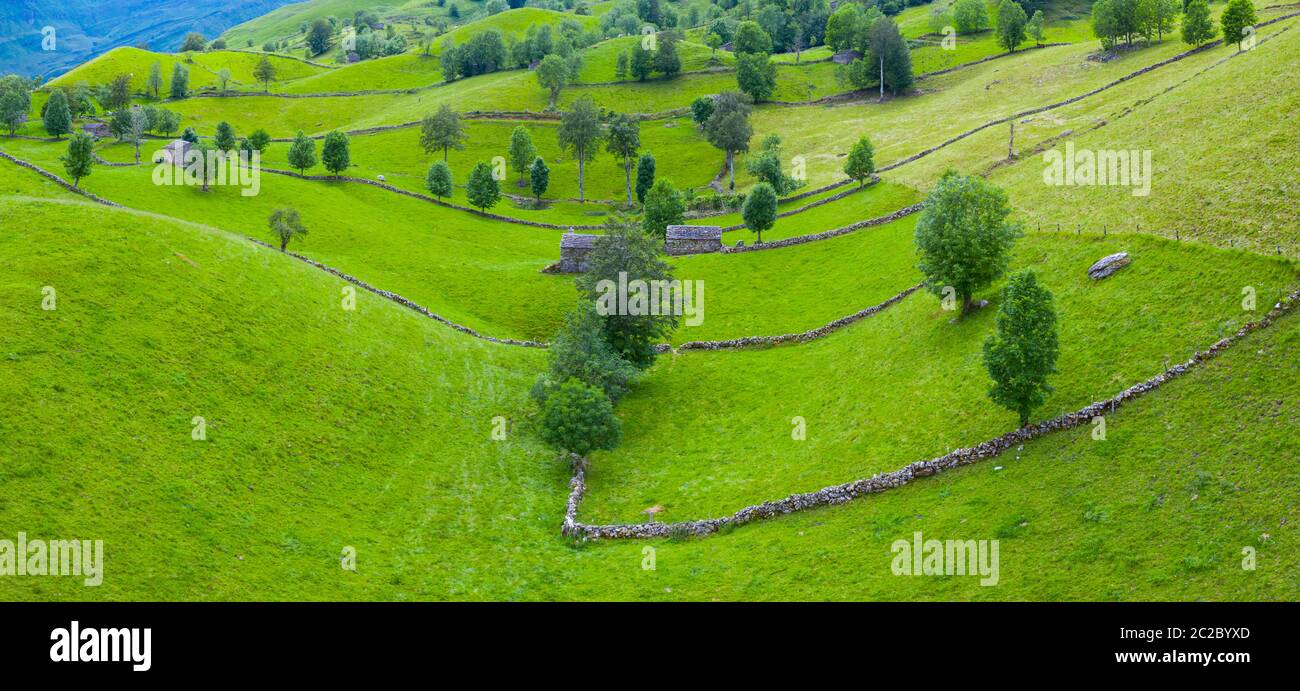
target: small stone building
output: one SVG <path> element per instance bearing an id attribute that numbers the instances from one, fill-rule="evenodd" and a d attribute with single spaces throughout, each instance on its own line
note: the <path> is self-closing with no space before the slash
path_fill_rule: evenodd
<path id="1" fill-rule="evenodd" d="M 722 248 L 722 228 L 718 226 L 669 225 L 666 229 L 665 251 L 669 255 L 679 255 L 720 252 Z"/>
<path id="2" fill-rule="evenodd" d="M 178 139 L 172 141 L 162 148 L 162 158 L 160 162 L 169 163 L 174 166 L 184 166 L 186 163 L 186 157 L 193 145 L 189 142 L 183 139 Z"/>
<path id="3" fill-rule="evenodd" d="M 91 122 L 83 125 L 83 132 L 89 135 L 95 139 L 103 139 L 111 136 L 111 130 L 107 124 L 96 122 Z"/>
<path id="4" fill-rule="evenodd" d="M 832 60 L 835 64 L 846 65 L 851 63 L 859 59 L 863 58 L 863 54 L 857 50 L 847 49 L 836 53 L 832 56 Z"/>
<path id="5" fill-rule="evenodd" d="M 578 273 L 587 271 L 587 258 L 594 245 L 597 235 L 589 234 L 576 234 L 572 232 L 568 232 L 561 237 L 560 252 L 561 258 L 557 268 L 560 273 Z"/>

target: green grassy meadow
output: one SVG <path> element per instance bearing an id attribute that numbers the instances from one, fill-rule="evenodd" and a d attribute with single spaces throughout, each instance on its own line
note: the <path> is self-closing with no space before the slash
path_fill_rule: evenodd
<path id="1" fill-rule="evenodd" d="M 140 104 L 151 64 L 163 65 L 163 105 L 205 137 L 226 121 L 242 136 L 262 127 L 277 138 L 413 123 L 440 107 L 511 115 L 468 119 L 466 148 L 449 152 L 456 205 L 469 206 L 465 185 L 472 166 L 508 155 L 510 132 L 523 125 L 552 171 L 541 205 L 505 197 L 487 217 L 356 182 L 261 174 L 256 194 L 156 183 L 150 158 L 165 140 L 145 140 L 141 165 L 95 166 L 79 187 L 126 208 L 101 206 L 5 159 L 0 166 L 0 397 L 13 403 L 0 412 L 0 534 L 105 540 L 104 585 L 85 589 L 76 578 L 0 578 L 0 600 L 694 600 L 1295 600 L 1300 595 L 1296 460 L 1300 455 L 1300 314 L 1290 313 L 1188 374 L 1107 415 L 1105 440 L 1083 427 L 1047 435 L 994 458 L 848 503 L 727 529 L 708 537 L 598 541 L 561 536 L 572 468 L 542 441 L 529 387 L 547 367 L 547 351 L 478 340 L 266 246 L 270 214 L 291 206 L 309 230 L 290 249 L 490 337 L 550 341 L 578 299 L 573 276 L 542 273 L 559 258 L 560 228 L 603 223 L 625 199 L 624 168 L 604 150 L 585 166 L 585 200 L 578 203 L 577 162 L 558 146 L 558 123 L 517 114 L 547 110 L 547 94 L 530 70 L 512 69 L 444 83 L 436 52 L 489 27 L 518 38 L 531 26 L 573 19 L 592 29 L 614 2 L 593 3 L 585 15 L 528 7 L 487 15 L 482 3 L 461 3 L 462 16 L 425 57 L 419 50 L 334 68 L 305 63 L 300 22 L 368 9 L 413 38 L 448 11 L 424 0 L 311 0 L 286 6 L 223 33 L 233 50 L 173 55 L 119 47 L 59 77 L 53 85 L 97 85 L 128 73 Z M 880 182 L 830 201 L 847 186 L 784 202 L 767 242 L 841 228 L 919 203 L 947 169 L 981 175 L 1004 191 L 1022 228 L 1009 269 L 1031 269 L 1055 297 L 1061 353 L 1039 421 L 1111 396 L 1259 318 L 1300 283 L 1296 172 L 1300 92 L 1288 87 L 1300 62 L 1299 17 L 1262 28 L 1251 51 L 1217 45 L 1069 105 L 1015 120 L 1015 159 L 1007 159 L 1010 126 L 1000 123 L 880 175 Z M 1013 430 L 1017 416 L 991 402 L 982 352 L 1000 303 L 1001 280 L 974 296 L 991 304 L 962 318 L 925 290 L 818 340 L 775 347 L 665 352 L 617 405 L 622 445 L 591 454 L 580 522 L 640 523 L 653 505 L 665 523 L 729 515 L 743 507 L 900 468 Z M 752 147 L 778 133 L 784 165 L 805 161 L 799 193 L 843 180 L 847 150 L 864 133 L 874 142 L 876 167 L 885 167 L 993 120 L 1074 97 L 1186 50 L 1176 35 L 1099 61 L 1085 5 L 1061 2 L 1050 13 L 1046 41 L 1063 43 L 920 79 L 909 96 L 805 103 L 847 91 L 824 45 L 778 56 L 776 102 L 754 106 Z M 676 277 L 705 285 L 703 322 L 671 333 L 670 344 L 805 332 L 882 302 L 919 283 L 915 214 L 829 239 L 760 251 L 670 257 Z M 680 107 L 736 86 L 733 54 L 708 49 L 697 26 L 679 45 L 684 73 L 673 79 L 615 81 L 615 61 L 638 37 L 608 38 L 585 50 L 580 73 L 558 98 L 560 112 L 585 95 L 610 112 L 660 114 L 640 122 L 641 149 L 656 155 L 658 177 L 703 194 L 725 161 Z M 1001 541 L 1001 579 L 894 577 L 890 544 L 920 531 L 928 538 Z M 418 126 L 351 136 L 349 175 L 424 194 L 426 170 L 443 154 L 422 151 Z M 1126 187 L 1046 185 L 1043 149 L 1151 151 L 1150 195 Z M 991 31 L 959 37 L 955 52 L 941 49 L 923 4 L 896 16 L 919 75 L 999 54 Z M 192 89 L 212 91 L 225 68 L 236 91 L 262 91 L 251 75 L 263 42 L 289 40 L 269 94 L 165 99 L 173 65 L 187 65 Z M 46 142 L 37 90 L 30 117 L 0 151 L 63 177 L 67 138 Z M 1126 250 L 1133 264 L 1100 282 L 1086 274 L 1093 261 Z M 105 138 L 95 153 L 110 163 L 132 163 L 134 147 Z M 695 226 L 743 224 L 739 211 L 687 218 Z M 287 170 L 287 142 L 272 142 L 261 162 Z M 530 197 L 509 169 L 501 192 Z M 737 156 L 737 191 L 757 183 Z M 757 239 L 741 228 L 724 234 L 725 245 Z M 1244 547 L 1258 550 L 1257 570 L 1240 567 Z M 1261 20 L 1295 10 L 1257 4 Z M 339 568 L 346 549 L 357 552 L 357 571 Z"/>

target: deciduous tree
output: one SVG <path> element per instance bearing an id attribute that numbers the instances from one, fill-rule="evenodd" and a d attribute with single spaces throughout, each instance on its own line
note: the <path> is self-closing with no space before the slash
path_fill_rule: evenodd
<path id="1" fill-rule="evenodd" d="M 54 89 L 46 104 L 43 122 L 46 131 L 57 139 L 72 132 L 72 118 L 70 108 L 65 93 L 60 89 Z"/>
<path id="2" fill-rule="evenodd" d="M 1187 5 L 1184 11 L 1184 16 L 1182 24 L 1182 38 L 1185 43 L 1194 46 L 1198 46 L 1212 40 L 1217 33 L 1210 16 L 1210 11 L 1207 0 L 1191 0 Z"/>
<path id="3" fill-rule="evenodd" d="M 1038 283 L 1033 271 L 1024 271 L 1011 276 L 1003 291 L 996 319 L 996 331 L 984 342 L 983 355 L 985 366 L 994 383 L 989 392 L 990 398 L 999 405 L 1017 413 L 1021 427 L 1028 425 L 1031 412 L 1043 404 L 1052 388 L 1047 382 L 1048 376 L 1055 373 L 1058 350 L 1055 313 L 1052 294 Z"/>
<path id="4" fill-rule="evenodd" d="M 542 410 L 541 438 L 557 450 L 584 456 L 595 450 L 610 450 L 616 448 L 621 440 L 621 425 L 608 398 L 601 390 L 576 380 L 569 380 L 558 387 L 547 398 Z"/>
<path id="5" fill-rule="evenodd" d="M 268 224 L 273 234 L 280 241 L 280 249 L 283 253 L 291 240 L 297 237 L 304 236 L 309 233 L 302 223 L 299 212 L 292 207 L 275 209 L 268 219 Z"/>
<path id="6" fill-rule="evenodd" d="M 500 198 L 500 191 L 498 182 L 494 177 L 491 165 L 485 162 L 478 162 L 472 170 L 466 186 L 467 199 L 472 205 L 484 211 L 496 205 Z"/>
<path id="7" fill-rule="evenodd" d="M 719 97 L 715 106 L 715 111 L 706 124 L 705 129 L 706 137 L 713 146 L 725 152 L 731 191 L 735 190 L 734 175 L 734 160 L 736 153 L 748 151 L 749 141 L 752 137 L 752 128 L 749 121 L 750 106 L 742 100 L 736 92 L 723 92 Z"/>
<path id="8" fill-rule="evenodd" d="M 426 175 L 426 188 L 437 198 L 447 197 L 451 195 L 453 190 L 453 183 L 451 171 L 446 161 L 435 161 L 430 167 Z"/>
<path id="9" fill-rule="evenodd" d="M 774 225 L 777 211 L 777 194 L 771 185 L 765 182 L 760 182 L 749 191 L 742 206 L 742 217 L 747 228 L 756 233 L 757 243 L 761 244 L 761 233 Z"/>
<path id="10" fill-rule="evenodd" d="M 322 144 L 321 161 L 327 170 L 337 176 L 350 166 L 350 142 L 348 136 L 344 133 L 336 130 L 327 134 Z"/>
<path id="11" fill-rule="evenodd" d="M 584 95 L 573 103 L 569 110 L 563 114 L 558 132 L 558 140 L 560 148 L 572 152 L 578 165 L 579 202 L 584 201 L 584 173 L 585 163 L 594 158 L 604 137 L 599 115 L 599 111 L 590 96 Z"/>
<path id="12" fill-rule="evenodd" d="M 666 226 L 682 224 L 684 220 L 685 203 L 682 195 L 668 179 L 659 179 L 645 196 L 642 229 L 646 234 L 662 238 L 666 235 Z"/>
<path id="13" fill-rule="evenodd" d="M 874 153 L 874 147 L 867 136 L 863 135 L 853 145 L 845 162 L 844 171 L 850 178 L 858 181 L 860 188 L 864 185 L 866 180 L 870 179 L 875 174 Z"/>
<path id="14" fill-rule="evenodd" d="M 290 166 L 305 174 L 306 169 L 313 167 L 317 164 L 315 141 L 307 136 L 300 130 L 297 134 L 287 154 L 287 159 Z"/>
<path id="15" fill-rule="evenodd" d="M 646 195 L 653 186 L 655 182 L 656 172 L 656 161 L 651 152 L 645 152 L 640 157 L 637 164 L 636 198 L 639 203 L 644 203 Z"/>
<path id="16" fill-rule="evenodd" d="M 60 158 L 67 174 L 73 181 L 73 186 L 77 187 L 80 180 L 90 175 L 95 162 L 93 151 L 94 142 L 90 136 L 84 133 L 75 133 L 70 140 L 66 154 Z"/>
<path id="17" fill-rule="evenodd" d="M 1254 25 L 1257 20 L 1252 0 L 1229 0 L 1228 4 L 1221 17 L 1221 24 L 1225 43 L 1236 44 L 1240 52 L 1246 36 L 1246 28 Z"/>
<path id="18" fill-rule="evenodd" d="M 945 296 L 945 289 L 951 289 L 966 311 L 972 310 L 974 292 L 992 283 L 1004 274 L 1009 263 L 1011 249 L 1020 234 L 1019 226 L 1006 220 L 1011 211 L 1005 192 L 976 176 L 963 176 L 949 170 L 927 196 L 915 230 L 915 242 L 919 256 L 918 268 L 924 276 L 926 289 L 939 296 Z"/>
<path id="19" fill-rule="evenodd" d="M 619 115 L 610 125 L 605 149 L 619 159 L 625 173 L 625 181 L 627 204 L 632 205 L 632 192 L 631 173 L 640 145 L 640 130 L 638 122 L 626 115 Z"/>
<path id="20" fill-rule="evenodd" d="M 540 202 L 540 197 L 546 192 L 549 185 L 549 176 L 550 172 L 549 168 L 545 162 L 541 157 L 537 157 L 534 161 L 529 172 L 530 188 L 537 201 Z"/>
<path id="21" fill-rule="evenodd" d="M 420 143 L 426 153 L 432 153 L 438 149 L 442 149 L 446 162 L 449 149 L 463 150 L 466 137 L 465 127 L 461 120 L 461 116 L 447 104 L 442 104 L 436 112 L 426 116 L 422 122 L 422 126 Z"/>
<path id="22" fill-rule="evenodd" d="M 1028 19 L 1022 7 L 1013 0 L 1001 0 L 998 9 L 996 34 L 998 45 L 1010 52 L 1014 52 L 1020 44 L 1024 42 L 1027 36 L 1027 29 Z"/>

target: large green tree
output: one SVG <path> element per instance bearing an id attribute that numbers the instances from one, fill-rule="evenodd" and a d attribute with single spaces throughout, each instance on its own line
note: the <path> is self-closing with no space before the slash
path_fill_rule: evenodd
<path id="1" fill-rule="evenodd" d="M 426 175 L 426 187 L 435 197 L 440 198 L 450 196 L 453 190 L 452 173 L 446 161 L 435 161 L 430 167 Z"/>
<path id="2" fill-rule="evenodd" d="M 442 149 L 446 162 L 449 149 L 463 150 L 467 135 L 460 115 L 447 104 L 442 104 L 437 111 L 426 116 L 422 122 L 420 143 L 426 154 Z"/>
<path id="3" fill-rule="evenodd" d="M 325 168 L 336 176 L 347 169 L 350 165 L 350 142 L 348 137 L 345 133 L 335 130 L 326 135 L 322 144 L 321 161 Z"/>
<path id="4" fill-rule="evenodd" d="M 1011 210 L 1006 193 L 977 176 L 963 176 L 949 170 L 927 196 L 915 230 L 915 242 L 920 259 L 918 268 L 924 276 L 926 289 L 943 297 L 946 289 L 951 289 L 960 300 L 964 311 L 972 309 L 974 292 L 987 286 L 1004 274 L 1009 263 L 1011 250 L 1020 233 L 1019 226 L 1007 220 Z"/>
<path id="5" fill-rule="evenodd" d="M 317 162 L 315 141 L 305 135 L 303 131 L 299 130 L 287 154 L 287 161 L 291 167 L 305 174 L 306 169 L 313 167 Z"/>
<path id="6" fill-rule="evenodd" d="M 914 81 L 910 52 L 893 20 L 888 17 L 881 17 L 872 24 L 869 33 L 869 62 L 880 78 L 882 99 L 884 88 L 888 87 L 893 94 L 897 95 L 909 90 Z"/>
<path id="7" fill-rule="evenodd" d="M 996 330 L 983 344 L 983 357 L 985 366 L 994 383 L 989 392 L 990 398 L 997 404 L 1018 414 L 1021 428 L 1027 425 L 1032 411 L 1043 404 L 1052 388 L 1047 382 L 1048 376 L 1055 373 L 1058 350 L 1055 313 L 1052 294 L 1038 283 L 1032 270 L 1011 275 L 1003 291 L 996 319 Z"/>
<path id="8" fill-rule="evenodd" d="M 735 191 L 734 160 L 737 153 L 748 151 L 753 132 L 749 119 L 751 108 L 737 93 L 728 91 L 719 94 L 714 112 L 706 124 L 705 129 L 706 138 L 715 147 L 725 152 L 729 176 L 730 191 Z"/>
<path id="9" fill-rule="evenodd" d="M 1001 0 L 998 9 L 996 34 L 998 45 L 1010 52 L 1015 52 L 1018 46 L 1026 40 L 1028 19 L 1022 7 L 1013 0 Z"/>
<path id="10" fill-rule="evenodd" d="M 308 231 L 302 223 L 299 212 L 295 208 L 287 207 L 277 209 L 268 217 L 268 225 L 274 236 L 280 241 L 280 249 L 283 253 L 292 239 L 307 235 Z"/>
<path id="11" fill-rule="evenodd" d="M 525 175 L 537 157 L 536 148 L 533 143 L 530 133 L 525 126 L 519 125 L 512 131 L 508 153 L 511 166 L 519 175 L 520 184 L 522 185 Z"/>
<path id="12" fill-rule="evenodd" d="M 535 199 L 540 203 L 540 197 L 546 192 L 549 185 L 549 180 L 550 170 L 544 160 L 539 156 L 534 161 L 530 168 L 529 175 L 530 189 L 534 195 Z"/>
<path id="13" fill-rule="evenodd" d="M 637 165 L 637 180 L 635 190 L 638 203 L 644 203 L 646 196 L 654 184 L 656 175 L 656 161 L 652 153 L 647 151 L 640 156 Z"/>
<path id="14" fill-rule="evenodd" d="M 45 106 L 44 121 L 44 126 L 47 132 L 56 138 L 60 138 L 64 135 L 72 132 L 72 117 L 68 101 L 62 89 L 55 89 L 50 96 Z"/>
<path id="15" fill-rule="evenodd" d="M 556 108 L 558 97 L 563 87 L 567 85 L 571 75 L 569 62 L 557 54 L 551 54 L 542 59 L 536 70 L 536 78 L 539 84 L 549 92 L 549 108 Z"/>
<path id="16" fill-rule="evenodd" d="M 1240 52 L 1242 44 L 1246 37 L 1246 28 L 1254 25 L 1257 20 L 1253 3 L 1249 0 L 1229 0 L 1228 4 L 1221 17 L 1221 24 L 1225 43 L 1236 44 Z"/>
<path id="17" fill-rule="evenodd" d="M 845 162 L 844 171 L 851 179 L 858 181 L 860 188 L 864 185 L 866 180 L 870 179 L 875 174 L 874 153 L 874 148 L 868 137 L 864 134 L 853 145 Z"/>
<path id="18" fill-rule="evenodd" d="M 621 426 L 608 397 L 599 389 L 575 380 L 569 380 L 558 387 L 547 398 L 542 410 L 541 429 L 540 435 L 543 440 L 558 450 L 584 456 L 595 450 L 610 450 L 616 448 L 621 439 Z"/>
<path id="19" fill-rule="evenodd" d="M 485 162 L 479 162 L 473 168 L 467 181 L 466 190 L 467 198 L 472 205 L 484 211 L 496 205 L 501 198 L 499 184 L 494 176 L 491 165 Z"/>
<path id="20" fill-rule="evenodd" d="M 263 83 L 265 91 L 269 91 L 269 86 L 270 82 L 275 80 L 276 76 L 276 69 L 267 56 L 263 55 L 255 67 L 253 73 L 254 78 L 259 82 Z"/>
<path id="21" fill-rule="evenodd" d="M 95 162 L 93 153 L 94 141 L 90 136 L 84 133 L 75 133 L 70 140 L 66 154 L 60 158 L 68 176 L 72 178 L 74 187 L 78 186 L 80 180 L 90 175 Z"/>
<path id="22" fill-rule="evenodd" d="M 776 83 L 776 66 L 771 62 L 768 53 L 740 53 L 736 55 L 737 82 L 739 90 L 750 96 L 755 103 L 762 102 L 769 98 L 775 89 Z"/>
<path id="23" fill-rule="evenodd" d="M 235 149 L 237 144 L 237 138 L 234 128 L 227 122 L 223 121 L 218 123 L 215 133 L 214 143 L 219 150 L 224 151 L 229 151 Z"/>
<path id="24" fill-rule="evenodd" d="M 549 363 L 548 372 L 539 376 L 532 390 L 532 396 L 542 404 L 560 383 L 573 379 L 603 391 L 610 401 L 616 403 L 629 390 L 632 383 L 639 375 L 639 370 L 621 357 L 604 338 L 601 318 L 593 302 L 583 299 L 566 317 L 564 326 L 556 335 L 547 351 Z"/>
<path id="25" fill-rule="evenodd" d="M 761 233 L 771 228 L 775 223 L 777 211 L 777 194 L 771 185 L 765 182 L 761 182 L 753 187 L 748 193 L 742 206 L 742 217 L 746 227 L 756 234 L 756 243 L 761 244 Z"/>
<path id="26" fill-rule="evenodd" d="M 140 164 L 140 147 L 143 141 L 145 132 L 148 130 L 148 118 L 143 109 L 137 106 L 129 110 L 129 119 L 126 140 L 133 145 L 135 163 Z"/>
<path id="27" fill-rule="evenodd" d="M 1183 42 L 1193 46 L 1198 46 L 1207 42 L 1214 38 L 1216 31 L 1210 16 L 1210 10 L 1207 0 L 1191 0 L 1185 8 L 1181 31 Z"/>
<path id="28" fill-rule="evenodd" d="M 645 197 L 642 230 L 647 234 L 661 238 L 665 237 L 667 225 L 681 225 L 684 221 L 685 203 L 682 195 L 669 179 L 658 179 Z"/>
<path id="29" fill-rule="evenodd" d="M 625 181 L 627 204 L 632 205 L 632 194 L 631 173 L 640 145 L 640 132 L 639 123 L 634 119 L 624 114 L 619 116 L 610 124 L 606 146 L 606 150 L 618 159 L 625 172 Z"/>
<path id="30" fill-rule="evenodd" d="M 149 75 L 147 79 L 147 88 L 150 93 L 155 99 L 159 98 L 163 82 L 161 63 L 158 60 L 151 64 Z"/>
<path id="31" fill-rule="evenodd" d="M 558 142 L 561 149 L 572 152 L 578 166 L 579 202 L 585 201 L 584 190 L 584 179 L 585 163 L 594 158 L 605 135 L 600 120 L 599 109 L 589 95 L 584 95 L 575 101 L 567 112 L 563 114 L 558 132 Z"/>
<path id="32" fill-rule="evenodd" d="M 967 34 L 989 29 L 989 16 L 984 0 L 957 0 L 953 7 L 953 20 L 957 34 Z"/>
<path id="33" fill-rule="evenodd" d="M 604 233 L 597 238 L 587 258 L 587 271 L 577 279 L 579 289 L 586 298 L 594 302 L 607 295 L 610 285 L 619 286 L 620 273 L 624 274 L 624 280 L 673 281 L 672 269 L 661 257 L 663 240 L 645 233 L 632 221 L 615 214 L 606 221 Z M 655 346 L 677 327 L 679 316 L 674 314 L 635 314 L 606 310 L 602 315 L 602 331 L 606 340 L 622 358 L 643 370 L 652 365 L 656 355 Z"/>
<path id="34" fill-rule="evenodd" d="M 772 40 L 768 33 L 755 21 L 743 21 L 737 27 L 733 41 L 734 50 L 736 54 L 751 53 L 772 53 Z"/>
<path id="35" fill-rule="evenodd" d="M 174 68 L 170 86 L 170 95 L 172 99 L 182 99 L 187 97 L 188 93 L 188 81 L 189 75 L 188 71 L 179 61 Z"/>
<path id="36" fill-rule="evenodd" d="M 319 55 L 325 52 L 329 46 L 329 41 L 332 34 L 332 28 L 326 19 L 316 19 L 311 24 L 305 40 L 308 47 L 312 55 Z"/>

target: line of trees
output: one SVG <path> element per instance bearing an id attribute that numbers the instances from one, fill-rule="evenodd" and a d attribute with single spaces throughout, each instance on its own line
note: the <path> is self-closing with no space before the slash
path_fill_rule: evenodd
<path id="1" fill-rule="evenodd" d="M 1172 32 L 1174 24 L 1182 10 L 1181 0 L 1097 0 L 1092 7 L 1091 22 L 1094 34 L 1099 39 L 1106 50 L 1112 50 L 1122 42 L 1126 46 L 1132 46 L 1134 40 L 1141 38 L 1149 42 L 1153 39 L 1162 41 L 1164 34 Z"/>

